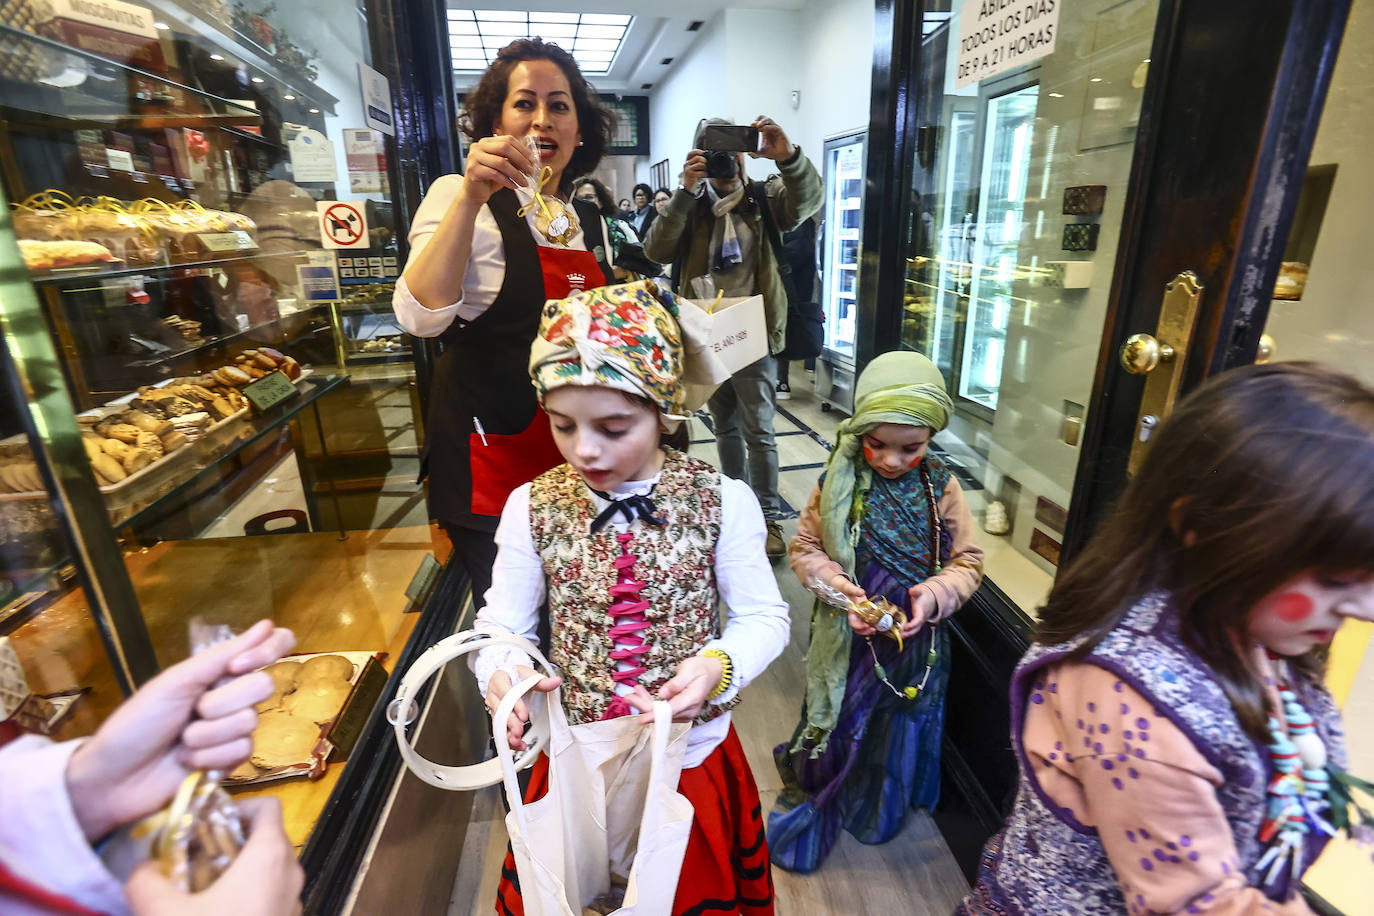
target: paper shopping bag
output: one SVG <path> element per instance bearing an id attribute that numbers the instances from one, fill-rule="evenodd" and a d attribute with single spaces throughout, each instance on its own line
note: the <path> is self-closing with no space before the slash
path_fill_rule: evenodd
<path id="1" fill-rule="evenodd" d="M 711 354 L 714 363 L 724 376 L 711 385 L 696 384 L 693 379 L 684 379 L 688 405 L 703 405 L 721 382 L 769 353 L 763 296 L 758 295 L 745 298 L 727 298 L 719 300 L 687 300 L 702 313 L 697 316 L 704 326 L 705 349 Z"/>

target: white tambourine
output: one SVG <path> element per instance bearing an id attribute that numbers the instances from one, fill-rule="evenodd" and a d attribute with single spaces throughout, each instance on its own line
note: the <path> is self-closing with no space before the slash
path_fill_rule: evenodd
<path id="1" fill-rule="evenodd" d="M 417 753 L 406 733 L 407 726 L 413 722 L 418 712 L 414 699 L 426 682 L 450 661 L 485 648 L 507 646 L 523 650 L 548 677 L 557 676 L 552 667 L 537 647 L 522 637 L 501 630 L 469 630 L 451 635 L 430 647 L 406 671 L 396 695 L 387 708 L 387 719 L 392 725 L 401 755 L 408 768 L 429 785 L 451 790 L 474 790 L 501 783 L 503 779 L 501 759 L 494 758 L 469 766 L 444 766 L 435 763 Z M 531 728 L 524 734 L 528 749 L 515 757 L 515 768 L 519 770 L 532 765 L 548 742 L 548 717 L 532 707 L 530 711 Z M 533 690 L 528 698 L 531 703 L 541 706 L 545 701 L 545 694 Z M 497 741 L 505 740 L 506 728 L 493 722 L 493 733 Z"/>

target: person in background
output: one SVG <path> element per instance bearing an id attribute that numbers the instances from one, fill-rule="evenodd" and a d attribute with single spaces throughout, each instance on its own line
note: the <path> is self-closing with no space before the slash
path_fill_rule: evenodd
<path id="1" fill-rule="evenodd" d="M 610 243 L 608 261 L 612 266 L 616 281 L 621 281 L 646 276 L 653 277 L 661 274 L 661 266 L 644 258 L 639 239 L 629 224 L 619 217 L 608 188 L 600 181 L 588 175 L 574 181 L 574 195 L 578 198 L 595 204 L 605 220 Z"/>
<path id="2" fill-rule="evenodd" d="M 806 358 L 807 368 L 812 368 L 819 351 L 813 352 L 809 345 L 803 357 L 793 353 L 793 341 L 809 340 L 810 336 L 804 327 L 793 328 L 794 323 L 806 323 L 819 309 L 816 298 L 818 275 L 815 252 L 816 242 L 816 220 L 814 215 L 783 235 L 783 256 L 791 270 L 791 288 L 789 292 L 789 309 L 787 334 L 788 348 L 778 356 L 777 401 L 791 398 L 789 375 L 791 359 Z M 820 330 L 813 324 L 810 331 Z"/>
<path id="3" fill-rule="evenodd" d="M 618 205 L 620 218 L 628 222 L 632 218 L 634 211 L 631 203 L 628 198 L 621 198 Z"/>
<path id="4" fill-rule="evenodd" d="M 1328 645 L 1345 621 L 1374 621 L 1374 390 L 1332 369 L 1312 363 L 1278 363 L 1234 369 L 1214 377 L 1181 402 L 1153 435 L 1145 461 L 1085 551 L 1060 572 L 1011 684 L 1011 742 L 1020 767 L 1017 799 L 1003 831 L 985 846 L 976 887 L 955 912 L 968 914 L 1064 912 L 1103 913 L 1311 914 L 1300 880 L 1341 824 L 1356 835 L 1374 830 L 1369 812 L 1349 805 L 1346 747 L 1338 707 L 1324 685 Z"/>
<path id="5" fill-rule="evenodd" d="M 644 239 L 644 252 L 651 260 L 674 265 L 672 273 L 678 291 L 692 298 L 763 296 L 769 353 L 737 372 L 709 400 L 723 473 L 749 482 L 758 497 L 768 528 L 767 553 L 774 560 L 787 553 L 781 527 L 782 507 L 778 489 L 778 458 L 773 426 L 776 407 L 776 354 L 784 350 L 788 299 L 779 269 L 780 234 L 820 210 L 824 194 L 821 179 L 813 164 L 772 119 L 761 116 L 752 123 L 759 131 L 760 147 L 753 157 L 773 160 L 781 173 L 764 183 L 747 181 L 743 153 L 714 152 L 711 157 L 716 174 L 708 178 L 708 153 L 696 147 L 687 154 L 680 185 Z M 703 128 L 724 121 L 704 120 L 698 127 L 696 146 L 700 147 Z"/>
<path id="6" fill-rule="evenodd" d="M 671 199 L 671 191 L 666 188 L 660 188 L 655 191 L 653 200 L 656 212 L 661 214 L 664 208 Z"/>
<path id="7" fill-rule="evenodd" d="M 502 49 L 465 102 L 462 126 L 472 141 L 465 174 L 440 177 L 428 191 L 412 223 L 410 256 L 392 299 L 398 322 L 413 336 L 441 338 L 445 348 L 436 363 L 427 419 L 423 465 L 429 479 L 429 513 L 446 529 L 469 576 L 478 605 L 489 584 L 496 525 L 508 492 L 562 461 L 525 373 L 525 365 L 543 304 L 578 289 L 598 287 L 613 281 L 604 222 L 596 206 L 571 197 L 573 177 L 594 170 L 608 145 L 614 122 L 566 50 L 538 39 L 519 39 Z"/>
<path id="8" fill-rule="evenodd" d="M 793 739 L 773 751 L 784 786 L 767 827 L 774 864 L 807 873 L 819 867 L 844 828 L 865 844 L 883 843 L 897 835 L 911 807 L 934 808 L 939 795 L 945 697 L 950 668 L 949 629 L 940 625 L 969 599 L 981 581 L 983 560 L 967 498 L 948 464 L 928 451 L 932 437 L 946 426 L 954 409 L 939 371 L 924 355 L 896 350 L 873 359 L 857 379 L 854 415 L 838 427 L 837 440 L 820 482 L 809 497 L 789 550 L 792 569 L 805 587 L 827 586 L 854 600 L 882 597 L 908 616 L 898 643 L 851 612 L 847 615 L 818 600 L 813 609 L 805 704 Z"/>
<path id="9" fill-rule="evenodd" d="M 512 492 L 502 515 L 493 585 L 476 624 L 534 638 L 542 615 L 551 624 L 551 658 L 563 677 L 542 679 L 536 689 L 548 692 L 562 684 L 561 701 L 571 726 L 650 712 L 655 699 L 669 700 L 675 722 L 690 722 L 678 790 L 695 810 L 671 912 L 767 916 L 774 912 L 771 874 L 757 787 L 729 714 L 745 687 L 781 653 L 791 633 L 788 611 L 764 553 L 765 532 L 756 499 L 747 486 L 669 444 L 689 414 L 682 377 L 704 338 L 679 325 L 676 297 L 643 282 L 588 291 L 547 305 L 530 358 L 530 373 L 567 462 Z M 519 650 L 487 649 L 477 653 L 474 672 L 492 713 L 513 684 L 532 675 L 531 660 Z M 517 916 L 524 912 L 512 854 L 507 853 L 496 911 Z M 506 723 L 492 723 L 514 750 L 524 750 L 528 710 L 523 699 Z M 542 797 L 549 780 L 549 758 L 542 754 L 531 771 L 527 801 Z"/>
<path id="10" fill-rule="evenodd" d="M 171 667 L 134 692 L 90 737 L 59 743 L 30 734 L 0 746 L 0 912 L 10 916 L 107 913 L 164 916 L 197 913 L 299 914 L 304 875 L 283 829 L 280 801 L 272 798 L 240 799 L 236 803 L 246 822 L 248 839 L 237 858 L 213 885 L 198 894 L 186 894 L 170 884 L 153 861 L 140 864 L 124 885 L 106 869 L 94 847 L 118 827 L 135 823 L 165 807 L 190 772 L 199 769 L 231 770 L 249 757 L 257 717 L 254 706 L 272 695 L 273 681 L 258 670 L 280 659 L 294 644 L 293 633 L 263 620 L 245 632 Z"/>
<path id="11" fill-rule="evenodd" d="M 653 192 L 649 185 L 641 183 L 634 186 L 632 196 L 634 211 L 628 220 L 641 240 L 645 237 L 658 213 L 652 202 Z"/>

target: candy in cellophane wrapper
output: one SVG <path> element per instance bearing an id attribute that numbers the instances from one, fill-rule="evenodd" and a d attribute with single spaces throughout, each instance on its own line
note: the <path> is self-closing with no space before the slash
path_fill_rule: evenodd
<path id="1" fill-rule="evenodd" d="M 881 596 L 856 600 L 834 588 L 818 577 L 813 577 L 807 584 L 809 589 L 825 603 L 842 610 L 853 612 L 868 625 L 873 627 L 883 635 L 896 641 L 900 650 L 904 647 L 901 632 L 908 620 L 906 613 Z"/>
<path id="2" fill-rule="evenodd" d="M 152 859 L 170 883 L 189 894 L 205 890 L 226 871 L 246 842 L 244 826 L 233 800 L 219 785 L 223 774 L 217 771 L 197 771 L 188 775 L 167 807 L 137 824 L 118 830 L 100 854 L 110 872 L 124 879 L 141 862 Z M 206 625 L 197 617 L 190 625 L 192 655 L 233 635 L 228 627 Z"/>

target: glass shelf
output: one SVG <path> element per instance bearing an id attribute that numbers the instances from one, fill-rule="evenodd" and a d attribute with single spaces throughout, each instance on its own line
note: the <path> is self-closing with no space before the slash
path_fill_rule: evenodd
<path id="1" fill-rule="evenodd" d="M 154 483 L 155 489 L 143 496 L 132 494 L 121 500 L 126 505 L 109 505 L 112 525 L 136 531 L 179 513 L 193 490 L 242 450 L 279 429 L 328 393 L 348 382 L 349 375 L 312 375 L 296 384 L 300 394 L 261 413 L 253 412 L 189 446 L 189 460 L 173 466 L 161 480 Z"/>
<path id="2" fill-rule="evenodd" d="M 66 129 L 113 126 L 133 119 L 146 126 L 203 128 L 218 125 L 257 125 L 262 117 L 256 108 L 171 80 L 167 76 L 150 72 L 39 35 L 0 24 L 0 56 L 20 58 L 27 52 L 40 50 L 53 55 L 67 55 L 96 70 L 77 85 L 58 88 L 38 82 L 22 82 L 30 91 L 18 96 L 6 94 L 4 108 L 24 114 L 32 121 L 18 120 L 13 126 L 60 127 Z M 202 113 L 162 114 L 150 100 L 135 110 L 127 79 L 101 79 L 99 73 L 107 69 L 125 77 L 140 79 L 163 86 L 183 95 L 186 101 L 201 101 L 208 110 Z M 180 107 L 173 99 L 168 105 Z"/>
<path id="3" fill-rule="evenodd" d="M 308 79 L 305 74 L 285 73 L 274 59 L 274 54 L 248 36 L 227 25 L 203 17 L 198 11 L 174 3 L 152 3 L 164 21 L 174 22 L 185 29 L 187 33 L 204 39 L 275 81 L 279 86 L 304 99 L 308 99 L 330 115 L 334 115 L 338 99 Z"/>
<path id="4" fill-rule="evenodd" d="M 56 285 L 61 286 L 79 281 L 98 281 L 147 273 L 225 267 L 236 263 L 253 262 L 265 257 L 278 258 L 300 257 L 309 254 L 307 250 L 265 253 L 260 250 L 232 257 L 190 262 L 153 264 L 109 270 L 73 268 L 50 271 L 45 274 L 35 273 L 30 275 L 31 282 L 38 287 Z"/>

